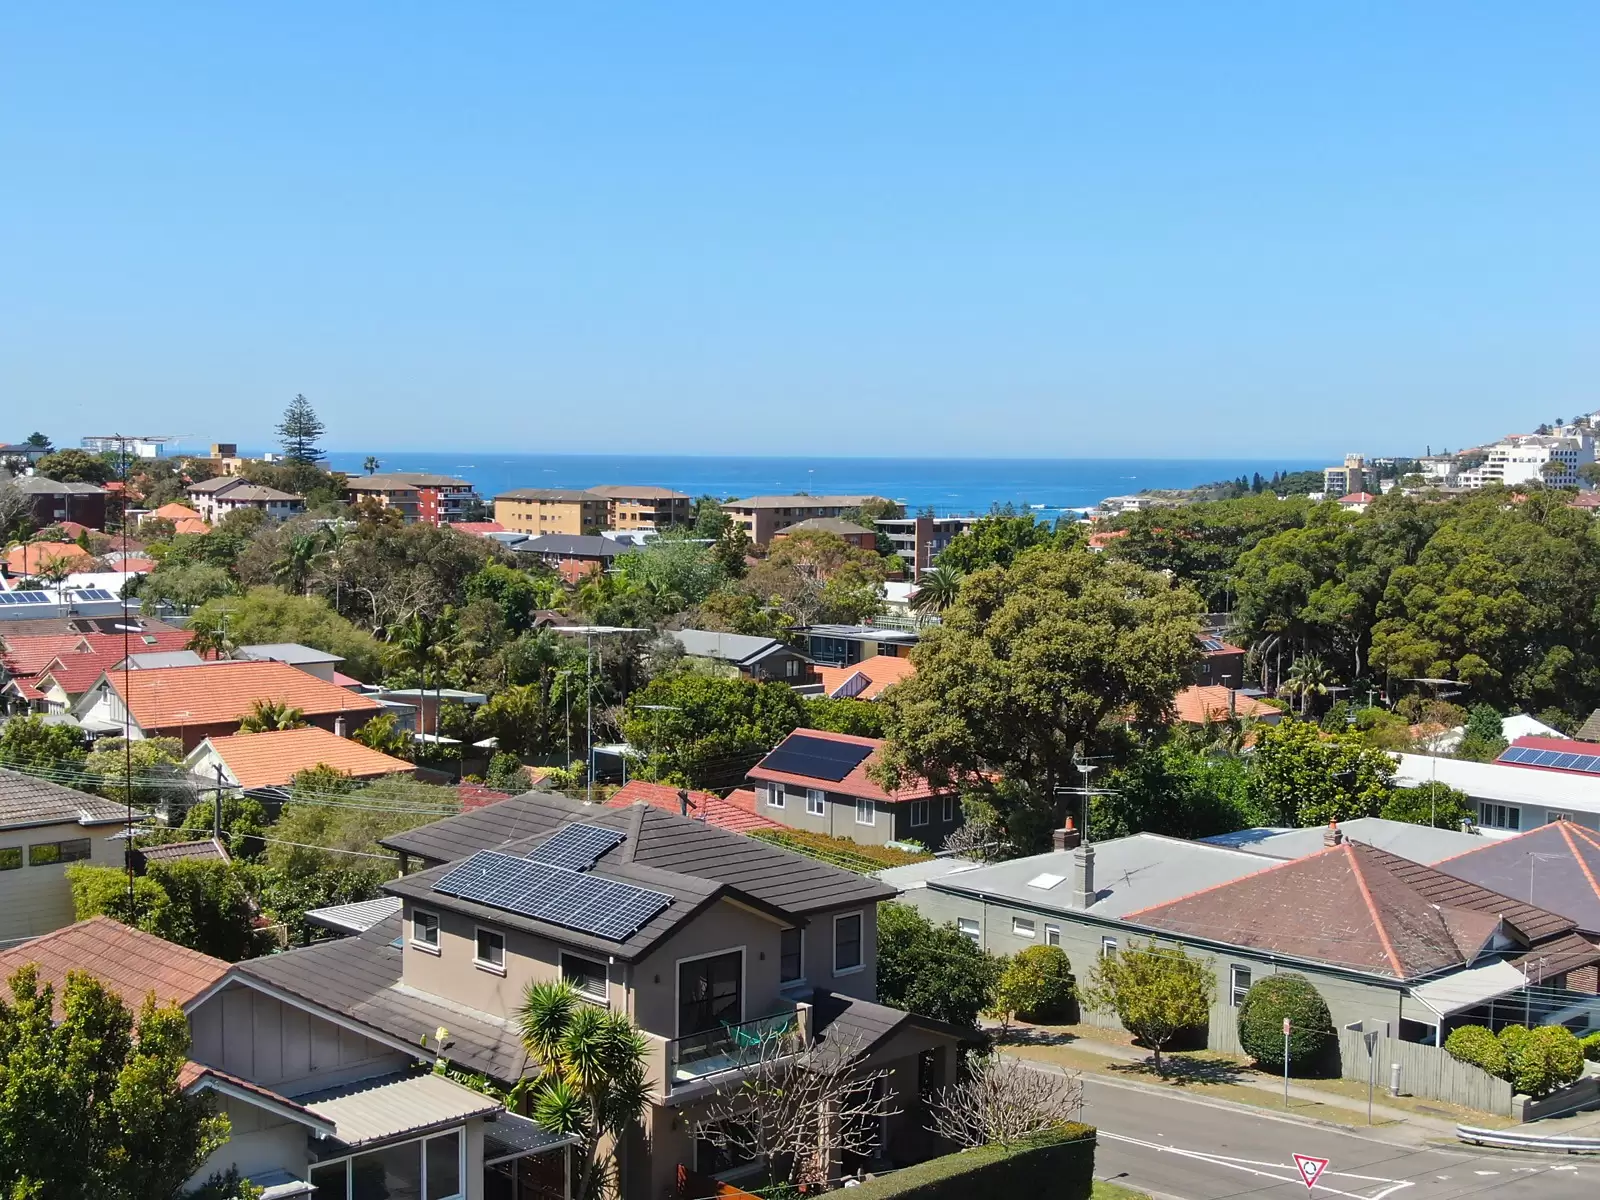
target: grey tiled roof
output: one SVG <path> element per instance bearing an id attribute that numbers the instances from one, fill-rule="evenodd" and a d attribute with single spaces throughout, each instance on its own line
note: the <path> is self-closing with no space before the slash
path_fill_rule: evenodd
<path id="1" fill-rule="evenodd" d="M 519 1079 L 527 1065 L 527 1055 L 510 1023 L 402 986 L 402 950 L 396 943 L 402 933 L 402 919 L 397 913 L 362 934 L 238 963 L 236 971 L 416 1046 L 442 1026 L 450 1032 L 444 1054 L 450 1061 L 508 1082 Z"/>
<path id="2" fill-rule="evenodd" d="M 102 824 L 123 821 L 127 816 L 127 808 L 109 800 L 16 772 L 0 768 L 0 827 L 14 827 L 69 822 L 84 824 Z"/>
<path id="3" fill-rule="evenodd" d="M 836 1049 L 854 1057 L 870 1055 L 874 1048 L 900 1029 L 909 1027 L 962 1041 L 973 1037 L 975 1033 L 944 1022 L 873 1002 L 831 992 L 818 990 L 812 994 L 814 1033 L 817 1044 L 825 1049 Z"/>

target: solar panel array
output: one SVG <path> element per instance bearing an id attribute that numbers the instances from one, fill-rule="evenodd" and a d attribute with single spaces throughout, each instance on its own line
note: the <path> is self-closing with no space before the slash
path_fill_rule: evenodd
<path id="1" fill-rule="evenodd" d="M 45 592 L 31 591 L 0 592 L 0 605 L 30 605 L 56 603 L 55 598 Z"/>
<path id="2" fill-rule="evenodd" d="M 1500 755 L 1497 761 L 1501 763 L 1554 768 L 1584 773 L 1600 774 L 1600 755 L 1584 754 L 1539 749 L 1532 747 L 1511 747 Z"/>
<path id="3" fill-rule="evenodd" d="M 759 763 L 762 769 L 838 782 L 844 779 L 873 752 L 873 747 L 794 734 Z"/>
<path id="4" fill-rule="evenodd" d="M 620 942 L 629 937 L 671 902 L 669 895 L 500 852 L 480 850 L 434 884 L 435 891 Z"/>
<path id="5" fill-rule="evenodd" d="M 536 861 L 576 871 L 582 871 L 594 866 L 600 856 L 624 840 L 624 835 L 617 830 L 581 823 L 570 823 L 562 827 L 543 843 L 527 852 L 527 857 Z"/>
<path id="6" fill-rule="evenodd" d="M 1201 646 L 1207 652 L 1219 651 L 1226 648 L 1226 644 L 1220 638 L 1209 636 L 1201 636 L 1199 639 Z"/>
<path id="7" fill-rule="evenodd" d="M 119 598 L 108 590 L 101 588 L 91 588 L 77 590 L 75 594 L 79 600 L 98 601 L 110 601 Z"/>

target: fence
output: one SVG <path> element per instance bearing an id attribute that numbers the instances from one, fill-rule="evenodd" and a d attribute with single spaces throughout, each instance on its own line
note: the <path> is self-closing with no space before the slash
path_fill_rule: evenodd
<path id="1" fill-rule="evenodd" d="M 1440 1048 L 1379 1036 L 1370 1059 L 1361 1032 L 1350 1029 L 1339 1030 L 1340 1070 L 1343 1078 L 1365 1082 L 1370 1078 L 1372 1059 L 1376 1059 L 1376 1086 L 1379 1091 L 1388 1092 L 1392 1063 L 1401 1066 L 1401 1092 L 1414 1096 L 1445 1101 L 1477 1110 L 1511 1116 L 1513 1085 L 1472 1065 L 1455 1059 Z"/>

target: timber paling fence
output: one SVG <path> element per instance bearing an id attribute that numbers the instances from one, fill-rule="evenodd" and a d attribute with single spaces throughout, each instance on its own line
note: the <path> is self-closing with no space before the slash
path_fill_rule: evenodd
<path id="1" fill-rule="evenodd" d="M 1388 1094 L 1392 1063 L 1401 1065 L 1400 1091 L 1413 1096 L 1438 1100 L 1504 1116 L 1512 1115 L 1512 1084 L 1458 1059 L 1438 1048 L 1381 1036 L 1375 1044 L 1372 1058 L 1376 1060 L 1376 1095 Z M 1364 1082 L 1371 1078 L 1371 1064 L 1362 1033 L 1342 1028 L 1338 1035 L 1342 1078 Z"/>

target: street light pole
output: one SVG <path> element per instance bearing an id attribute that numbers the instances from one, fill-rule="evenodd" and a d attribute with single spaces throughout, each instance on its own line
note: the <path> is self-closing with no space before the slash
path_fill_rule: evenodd
<path id="1" fill-rule="evenodd" d="M 593 711 L 593 674 L 595 641 L 596 637 L 647 632 L 646 630 L 630 627 L 592 625 L 588 626 L 554 626 L 551 630 L 558 634 L 584 637 L 586 641 L 586 746 L 585 803 L 592 803 L 594 774 Z"/>

